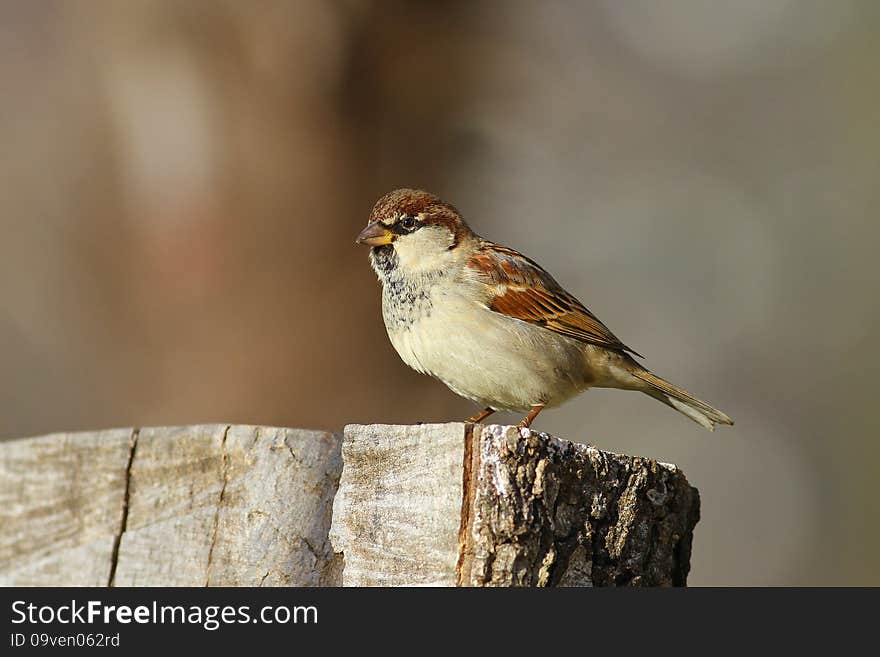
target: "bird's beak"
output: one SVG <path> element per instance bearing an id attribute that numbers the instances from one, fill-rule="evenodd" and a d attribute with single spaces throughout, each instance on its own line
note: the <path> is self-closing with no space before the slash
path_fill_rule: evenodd
<path id="1" fill-rule="evenodd" d="M 394 233 L 388 229 L 378 221 L 372 221 L 358 236 L 355 243 L 371 246 L 380 246 L 389 244 L 393 241 Z"/>

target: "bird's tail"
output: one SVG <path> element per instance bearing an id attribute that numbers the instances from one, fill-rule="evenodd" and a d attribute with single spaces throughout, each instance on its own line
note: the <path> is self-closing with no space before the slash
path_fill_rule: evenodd
<path id="1" fill-rule="evenodd" d="M 716 424 L 733 425 L 734 421 L 723 412 L 698 399 L 686 391 L 642 368 L 638 367 L 631 370 L 632 374 L 646 384 L 642 389 L 643 392 L 668 405 L 712 432 Z"/>

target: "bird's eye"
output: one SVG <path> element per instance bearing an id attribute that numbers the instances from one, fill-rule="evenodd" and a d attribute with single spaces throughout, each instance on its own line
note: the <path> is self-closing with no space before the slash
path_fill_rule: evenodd
<path id="1" fill-rule="evenodd" d="M 417 227 L 418 223 L 415 217 L 410 215 L 406 215 L 401 220 L 401 227 L 408 231 L 414 230 Z"/>

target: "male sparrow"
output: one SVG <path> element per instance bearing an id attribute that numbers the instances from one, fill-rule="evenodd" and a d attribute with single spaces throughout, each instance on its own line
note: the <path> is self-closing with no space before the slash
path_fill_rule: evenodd
<path id="1" fill-rule="evenodd" d="M 477 423 L 497 410 L 529 412 L 519 426 L 528 427 L 543 408 L 556 406 L 592 386 L 640 391 L 672 407 L 711 431 L 715 424 L 733 425 L 732 418 L 644 368 L 629 354 L 640 355 L 620 341 L 612 332 L 536 263 L 516 251 L 481 238 L 471 230 L 455 207 L 424 191 L 401 188 L 382 197 L 373 208 L 367 227 L 358 235 L 357 242 L 371 247 L 370 260 L 381 284 L 383 316 L 389 338 L 403 361 L 416 371 L 436 377 L 456 393 L 480 404 L 484 410 L 465 421 Z"/>

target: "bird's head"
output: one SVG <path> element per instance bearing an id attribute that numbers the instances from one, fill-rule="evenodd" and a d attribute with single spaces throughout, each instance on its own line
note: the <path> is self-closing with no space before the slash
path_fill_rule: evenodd
<path id="1" fill-rule="evenodd" d="M 428 192 L 410 189 L 398 189 L 379 199 L 372 210 L 368 224 L 357 238 L 357 243 L 371 246 L 374 265 L 377 269 L 389 266 L 402 268 L 410 274 L 429 272 L 446 268 L 458 261 L 461 255 L 461 247 L 471 242 L 473 233 L 463 220 L 456 208 Z"/>

